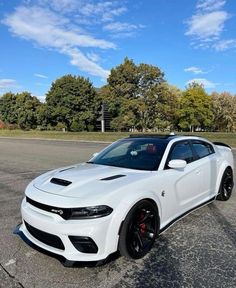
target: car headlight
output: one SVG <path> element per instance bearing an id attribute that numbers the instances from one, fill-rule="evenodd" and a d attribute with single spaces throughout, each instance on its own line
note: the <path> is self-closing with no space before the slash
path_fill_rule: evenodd
<path id="1" fill-rule="evenodd" d="M 98 205 L 100 206 L 96 206 L 77 208 L 72 208 L 71 211 L 70 219 L 88 219 L 95 218 L 104 217 L 112 213 L 113 209 L 111 207 L 104 205 Z"/>

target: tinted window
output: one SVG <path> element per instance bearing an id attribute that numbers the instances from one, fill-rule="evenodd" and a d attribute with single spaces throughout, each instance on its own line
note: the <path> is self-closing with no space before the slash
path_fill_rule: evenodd
<path id="1" fill-rule="evenodd" d="M 127 139 L 116 142 L 107 148 L 100 154 L 91 160 L 93 161 L 88 163 L 127 168 L 133 169 L 146 170 L 157 170 L 158 168 L 167 144 L 167 142 L 162 140 L 154 139 L 140 139 L 136 138 L 132 139 Z"/>
<path id="2" fill-rule="evenodd" d="M 192 144 L 194 149 L 196 153 L 199 158 L 202 158 L 209 155 L 214 153 L 214 150 L 212 146 L 208 143 L 200 141 L 193 141 Z"/>
<path id="3" fill-rule="evenodd" d="M 183 141 L 185 142 L 180 142 L 176 144 L 175 145 L 170 153 L 170 155 L 168 159 L 168 162 L 172 160 L 174 160 L 179 159 L 184 160 L 188 163 L 192 162 L 194 159 L 193 153 L 190 145 L 188 141 Z"/>

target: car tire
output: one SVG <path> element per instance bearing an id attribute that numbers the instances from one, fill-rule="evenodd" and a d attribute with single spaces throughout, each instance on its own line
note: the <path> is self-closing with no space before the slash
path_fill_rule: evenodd
<path id="1" fill-rule="evenodd" d="M 127 258 L 132 259 L 138 259 L 143 257 L 149 252 L 152 247 L 159 232 L 159 216 L 157 206 L 152 202 L 148 200 L 141 200 L 134 205 L 128 213 L 121 227 L 119 240 L 118 249 L 121 255 Z"/>
<path id="2" fill-rule="evenodd" d="M 221 182 L 218 194 L 216 198 L 218 200 L 223 201 L 227 201 L 231 196 L 233 188 L 233 174 L 231 169 L 229 168 L 227 168 L 224 172 Z"/>

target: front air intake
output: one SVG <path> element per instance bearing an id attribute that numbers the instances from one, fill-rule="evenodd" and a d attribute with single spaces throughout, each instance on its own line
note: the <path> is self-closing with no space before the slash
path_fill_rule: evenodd
<path id="1" fill-rule="evenodd" d="M 40 230 L 32 226 L 26 222 L 24 222 L 27 229 L 30 234 L 39 241 L 47 245 L 61 250 L 65 250 L 64 244 L 63 243 L 61 239 L 57 236 Z"/>
<path id="2" fill-rule="evenodd" d="M 72 243 L 77 250 L 83 253 L 89 253 L 94 254 L 98 252 L 98 248 L 94 241 L 90 237 L 78 236 L 69 236 L 69 238 Z"/>

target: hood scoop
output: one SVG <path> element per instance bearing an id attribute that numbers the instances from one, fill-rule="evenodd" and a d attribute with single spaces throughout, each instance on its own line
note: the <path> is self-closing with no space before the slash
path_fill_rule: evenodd
<path id="1" fill-rule="evenodd" d="M 73 169 L 75 169 L 74 165 L 73 167 L 70 167 L 60 170 L 59 173 Z"/>
<path id="2" fill-rule="evenodd" d="M 104 178 L 100 179 L 102 181 L 108 181 L 123 177 L 127 176 L 125 175 L 123 175 L 119 174 L 121 175 L 116 175 Z"/>
<path id="3" fill-rule="evenodd" d="M 69 186 L 72 182 L 67 180 L 56 178 L 52 178 L 50 181 L 51 183 L 62 186 Z"/>

